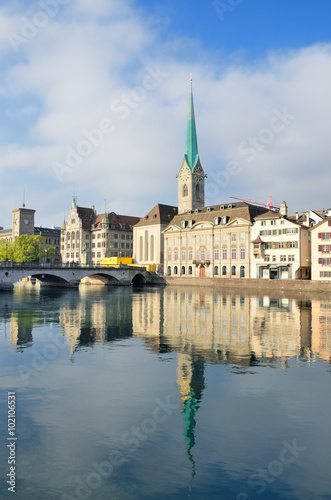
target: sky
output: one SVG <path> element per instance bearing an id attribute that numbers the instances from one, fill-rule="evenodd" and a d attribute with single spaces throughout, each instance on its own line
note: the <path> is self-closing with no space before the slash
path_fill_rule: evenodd
<path id="1" fill-rule="evenodd" d="M 327 0 L 279 0 L 273 3 L 262 0 L 44 0 L 33 1 L 14 0 L 0 3 L 0 227 L 12 227 L 12 209 L 25 205 L 36 210 L 35 225 L 60 226 L 71 205 L 74 194 L 80 206 L 95 206 L 99 214 L 105 210 L 128 215 L 143 216 L 157 203 L 177 205 L 177 175 L 183 162 L 189 105 L 190 77 L 192 72 L 194 101 L 200 160 L 206 174 L 205 189 L 206 205 L 225 203 L 231 195 L 267 204 L 270 194 L 276 207 L 285 199 L 290 212 L 331 208 L 331 140 L 331 36 L 330 32 L 331 2 Z"/>

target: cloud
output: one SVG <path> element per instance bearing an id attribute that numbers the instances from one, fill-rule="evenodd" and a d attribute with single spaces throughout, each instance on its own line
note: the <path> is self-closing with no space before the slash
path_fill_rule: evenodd
<path id="1" fill-rule="evenodd" d="M 194 74 L 194 95 L 200 157 L 207 175 L 208 203 L 223 202 L 231 194 L 267 202 L 271 193 L 276 204 L 286 200 L 292 211 L 329 206 L 328 184 L 330 180 L 329 155 L 331 56 L 331 45 L 322 44 L 291 51 L 271 53 L 267 59 L 260 61 L 245 61 L 238 56 L 219 63 L 220 55 L 202 51 L 198 41 L 174 36 L 164 44 L 162 27 L 156 20 L 142 15 L 133 2 L 99 1 L 92 4 L 87 1 L 70 2 L 17 53 L 12 50 L 8 61 L 8 49 L 0 43 L 0 49 L 6 57 L 2 64 L 3 78 L 0 88 L 0 101 L 5 112 L 0 120 L 0 171 L 4 181 L 0 188 L 0 196 L 11 189 L 21 192 L 23 181 L 28 198 L 32 199 L 43 223 L 50 225 L 59 225 L 58 214 L 69 208 L 74 184 L 79 204 L 90 206 L 92 202 L 102 210 L 103 200 L 107 198 L 110 209 L 118 212 L 143 215 L 157 202 L 177 204 L 177 175 L 183 159 L 189 99 L 189 73 Z M 99 128 L 104 118 L 112 122 L 112 131 L 103 138 L 77 166 L 65 171 L 61 183 L 53 168 L 54 162 L 65 164 L 68 148 L 75 151 L 88 132 Z M 268 141 L 265 129 L 269 128 L 276 109 L 295 116 L 283 130 L 278 132 Z M 2 33 L 10 26 L 18 26 L 22 11 L 8 13 L 3 8 L 0 13 L 0 25 Z M 255 155 L 239 152 L 250 147 L 251 138 L 264 138 Z M 227 182 L 221 182 L 229 164 L 237 161 L 239 175 L 228 175 Z M 164 75 L 153 81 L 155 86 L 146 88 L 146 78 L 152 71 Z M 2 215 L 10 223 L 12 207 L 2 204 Z M 45 189 L 48 195 L 40 197 L 40 191 Z M 33 19 L 33 8 L 29 12 L 29 19 Z M 183 47 L 190 48 L 185 57 Z"/>

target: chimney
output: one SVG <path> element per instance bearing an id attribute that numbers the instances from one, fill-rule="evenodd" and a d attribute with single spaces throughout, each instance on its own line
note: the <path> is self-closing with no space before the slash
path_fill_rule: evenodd
<path id="1" fill-rule="evenodd" d="M 95 205 L 92 205 L 91 208 L 93 211 L 96 216 L 96 214 Z"/>
<path id="2" fill-rule="evenodd" d="M 280 215 L 284 217 L 288 215 L 288 208 L 285 201 L 284 200 L 281 204 L 280 209 L 279 211 Z"/>
<path id="3" fill-rule="evenodd" d="M 296 219 L 297 221 L 299 217 L 299 216 L 298 212 L 295 212 L 294 215 Z"/>

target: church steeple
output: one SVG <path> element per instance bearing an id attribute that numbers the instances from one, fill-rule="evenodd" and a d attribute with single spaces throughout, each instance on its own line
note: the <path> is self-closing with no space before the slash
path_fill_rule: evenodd
<path id="1" fill-rule="evenodd" d="M 191 86 L 190 105 L 188 122 L 187 131 L 187 135 L 185 151 L 185 160 L 192 173 L 197 163 L 199 158 L 197 140 L 194 109 L 193 99 L 192 78 L 191 79 Z"/>
<path id="2" fill-rule="evenodd" d="M 192 79 L 191 77 L 189 115 L 187 129 L 187 134 L 184 157 L 184 161 L 178 175 L 179 179 L 178 185 L 179 189 L 178 204 L 178 214 L 185 213 L 189 211 L 204 207 L 204 179 L 205 175 L 200 162 L 198 148 L 193 99 Z"/>

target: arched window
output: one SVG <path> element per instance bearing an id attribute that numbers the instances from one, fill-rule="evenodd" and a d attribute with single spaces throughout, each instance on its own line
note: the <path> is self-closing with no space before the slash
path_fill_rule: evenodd
<path id="1" fill-rule="evenodd" d="M 218 276 L 219 270 L 218 266 L 215 266 L 214 269 L 214 275 L 217 276 Z"/>
<path id="2" fill-rule="evenodd" d="M 201 260 L 205 260 L 205 250 L 201 250 Z"/>
<path id="3" fill-rule="evenodd" d="M 146 229 L 145 234 L 145 262 L 149 261 L 148 260 L 148 232 Z"/>
<path id="4" fill-rule="evenodd" d="M 232 276 L 235 276 L 236 274 L 236 266 L 232 266 L 231 271 Z"/>
<path id="5" fill-rule="evenodd" d="M 170 276 L 171 276 L 171 268 L 172 267 L 168 266 L 167 271 L 167 275 Z"/>
<path id="6" fill-rule="evenodd" d="M 245 278 L 245 266 L 241 266 L 240 269 L 240 278 Z"/>
<path id="7" fill-rule="evenodd" d="M 223 266 L 222 269 L 222 275 L 225 276 L 226 276 L 227 272 L 226 266 Z"/>
<path id="8" fill-rule="evenodd" d="M 200 193 L 199 184 L 197 184 L 195 190 L 196 198 L 199 198 L 200 197 Z"/>
<path id="9" fill-rule="evenodd" d="M 154 235 L 151 235 L 150 244 L 150 260 L 153 261 L 154 259 Z"/>
<path id="10" fill-rule="evenodd" d="M 188 195 L 188 188 L 186 184 L 183 186 L 183 197 L 187 197 Z"/>
<path id="11" fill-rule="evenodd" d="M 139 260 L 142 261 L 143 261 L 143 236 L 140 236 L 139 241 Z"/>
<path id="12" fill-rule="evenodd" d="M 178 273 L 178 269 L 176 265 L 174 268 L 174 275 L 177 275 Z"/>
<path id="13" fill-rule="evenodd" d="M 189 266 L 188 270 L 188 274 L 191 275 L 192 275 L 192 266 Z"/>
<path id="14" fill-rule="evenodd" d="M 185 266 L 182 266 L 181 269 L 181 274 L 184 275 L 185 275 Z"/>

